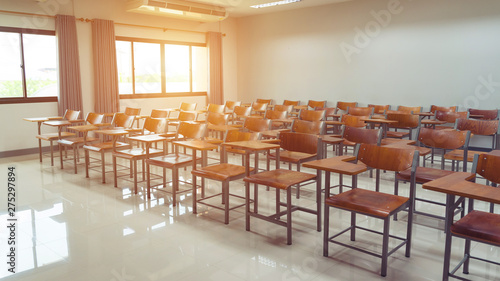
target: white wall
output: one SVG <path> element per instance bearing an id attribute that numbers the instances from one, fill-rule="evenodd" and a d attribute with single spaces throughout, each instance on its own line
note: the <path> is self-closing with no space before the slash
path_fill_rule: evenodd
<path id="1" fill-rule="evenodd" d="M 125 0 L 49 0 L 44 3 L 39 3 L 33 0 L 0 0 L 0 7 L 4 10 L 51 15 L 62 14 L 73 15 L 78 18 L 96 18 L 113 20 L 117 23 L 123 23 L 198 31 L 203 33 L 190 33 L 174 31 L 141 28 L 116 25 L 115 32 L 117 36 L 137 37 L 168 40 L 194 42 L 205 42 L 205 31 L 219 31 L 227 35 L 223 38 L 224 75 L 223 79 L 224 83 L 223 88 L 227 99 L 236 99 L 237 95 L 236 86 L 236 73 L 230 70 L 236 68 L 236 34 L 235 20 L 227 19 L 220 23 L 205 23 L 186 21 L 125 12 Z M 36 123 L 29 123 L 21 119 L 25 117 L 57 116 L 57 103 L 37 103 L 35 104 L 12 104 L 0 105 L 0 120 L 9 120 L 9 122 L 1 122 L 1 132 L 9 132 L 0 135 L 0 152 L 38 147 L 38 143 L 35 138 L 36 130 Z M 77 21 L 77 25 L 84 111 L 86 113 L 93 110 L 94 106 L 93 89 L 92 41 L 91 24 Z M 181 101 L 197 102 L 199 108 L 206 106 L 206 97 L 165 98 L 151 99 L 135 99 L 121 100 L 120 105 L 121 110 L 126 106 L 133 106 L 142 107 L 142 114 L 149 114 L 152 108 L 162 108 L 177 107 Z M 54 30 L 54 19 L 25 16 L 16 16 L 5 14 L 0 14 L 0 26 L 20 27 L 40 29 Z M 50 132 L 52 128 L 43 127 L 43 132 Z"/>
<path id="2" fill-rule="evenodd" d="M 273 98 L 279 104 L 285 99 L 298 100 L 329 100 L 328 106 L 335 106 L 336 101 L 357 101 L 362 104 L 421 105 L 427 107 L 433 104 L 445 106 L 456 105 L 489 109 L 500 107 L 500 37 L 498 33 L 500 25 L 500 2 L 492 0 L 477 1 L 461 0 L 356 0 L 348 2 L 274 14 L 242 18 L 238 20 L 238 98 L 244 101 L 251 101 L 257 98 Z M 374 13 L 381 15 L 382 20 L 376 20 Z"/>

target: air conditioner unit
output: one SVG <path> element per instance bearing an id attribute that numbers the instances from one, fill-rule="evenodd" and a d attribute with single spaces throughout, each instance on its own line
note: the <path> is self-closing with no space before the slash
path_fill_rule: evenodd
<path id="1" fill-rule="evenodd" d="M 126 10 L 130 12 L 135 12 L 153 15 L 177 18 L 205 22 L 216 22 L 227 18 L 228 14 L 224 7 L 203 4 L 187 1 L 165 0 L 128 0 Z"/>

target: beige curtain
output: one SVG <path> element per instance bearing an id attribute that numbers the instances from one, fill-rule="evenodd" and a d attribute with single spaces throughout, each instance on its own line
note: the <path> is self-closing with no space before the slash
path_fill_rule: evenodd
<path id="1" fill-rule="evenodd" d="M 92 23 L 93 62 L 94 66 L 94 98 L 95 102 L 94 107 L 95 112 L 102 113 L 111 113 L 119 111 L 118 80 L 117 64 L 115 42 L 114 22 L 110 20 L 94 19 Z"/>
<path id="2" fill-rule="evenodd" d="M 223 80 L 222 57 L 222 34 L 219 32 L 207 32 L 208 61 L 209 63 L 209 75 L 208 98 L 208 102 L 215 104 L 224 104 L 223 89 Z"/>
<path id="3" fill-rule="evenodd" d="M 78 44 L 76 30 L 76 21 L 74 16 L 62 15 L 57 15 L 55 26 L 58 50 L 59 78 L 59 88 L 58 111 L 61 116 L 63 115 L 66 109 L 77 110 L 82 111 L 82 96 L 80 70 Z M 83 113 L 79 116 L 82 117 Z"/>

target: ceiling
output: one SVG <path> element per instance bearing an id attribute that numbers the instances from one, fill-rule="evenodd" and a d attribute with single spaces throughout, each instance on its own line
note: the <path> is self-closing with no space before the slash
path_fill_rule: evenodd
<path id="1" fill-rule="evenodd" d="M 273 2 L 278 0 L 191 0 L 189 1 L 225 7 L 230 17 L 240 17 L 270 13 L 278 12 L 309 7 L 332 4 L 342 2 L 351 1 L 353 0 L 303 0 L 299 2 L 289 4 L 264 8 L 254 9 L 256 8 L 250 8 L 250 6 L 260 4 Z"/>

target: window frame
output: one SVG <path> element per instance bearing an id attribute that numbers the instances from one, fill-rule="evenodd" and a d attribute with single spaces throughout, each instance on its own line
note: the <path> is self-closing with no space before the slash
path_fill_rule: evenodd
<path id="1" fill-rule="evenodd" d="M 165 40 L 141 38 L 119 36 L 115 36 L 115 41 L 124 41 L 131 42 L 132 62 L 132 94 L 119 94 L 119 99 L 131 99 L 154 98 L 176 97 L 199 96 L 208 96 L 207 91 L 193 92 L 193 82 L 192 47 L 207 47 L 207 43 L 199 43 L 179 41 Z M 135 42 L 160 44 L 161 75 L 161 89 L 162 93 L 135 93 L 135 79 L 134 50 L 133 43 Z M 165 55 L 165 45 L 178 45 L 189 46 L 189 84 L 190 92 L 166 92 Z"/>
<path id="2" fill-rule="evenodd" d="M 0 104 L 6 104 L 29 103 L 54 102 L 58 102 L 58 97 L 27 97 L 26 81 L 26 77 L 24 55 L 24 51 L 23 34 L 51 35 L 55 37 L 55 30 L 45 30 L 22 28 L 10 27 L 6 27 L 0 26 L 0 32 L 4 32 L 17 33 L 20 38 L 19 46 L 20 50 L 21 67 L 22 79 L 23 97 L 0 97 Z"/>

